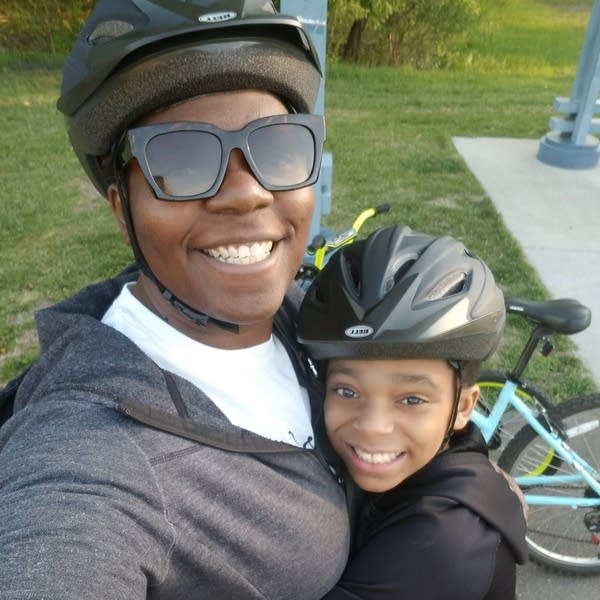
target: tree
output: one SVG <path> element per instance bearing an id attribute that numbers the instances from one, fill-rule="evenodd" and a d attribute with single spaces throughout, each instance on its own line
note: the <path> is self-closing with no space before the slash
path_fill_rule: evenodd
<path id="1" fill-rule="evenodd" d="M 338 57 L 358 63 L 364 51 L 364 35 L 368 26 L 376 30 L 393 12 L 395 6 L 402 0 L 328 0 L 328 52 L 330 56 Z"/>
<path id="2" fill-rule="evenodd" d="M 482 7 L 488 0 L 328 0 L 328 54 L 330 58 L 338 58 L 352 62 L 371 64 L 387 64 L 391 65 L 410 64 L 417 67 L 436 66 L 445 60 L 453 44 L 481 19 Z"/>

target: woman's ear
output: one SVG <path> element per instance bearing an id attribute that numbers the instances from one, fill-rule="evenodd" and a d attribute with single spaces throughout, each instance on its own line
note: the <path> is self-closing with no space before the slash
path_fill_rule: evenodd
<path id="1" fill-rule="evenodd" d="M 114 215 L 123 240 L 126 245 L 131 245 L 126 225 L 122 200 L 117 187 L 115 183 L 111 183 L 108 187 L 107 192 L 107 198 L 112 211 Z"/>
<path id="2" fill-rule="evenodd" d="M 480 394 L 480 388 L 476 385 L 463 388 L 462 387 L 459 401 L 457 414 L 454 425 L 454 430 L 460 430 L 464 428 L 469 421 Z"/>

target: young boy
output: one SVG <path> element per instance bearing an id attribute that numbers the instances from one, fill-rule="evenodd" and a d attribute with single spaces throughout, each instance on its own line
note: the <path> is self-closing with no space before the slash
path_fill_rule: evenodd
<path id="1" fill-rule="evenodd" d="M 388 227 L 375 231 L 368 239 L 342 248 L 332 258 L 310 287 L 300 311 L 299 338 L 326 374 L 325 423 L 332 445 L 344 462 L 351 478 L 365 493 L 358 519 L 353 552 L 342 579 L 326 598 L 504 600 L 515 598 L 516 564 L 526 559 L 525 522 L 521 502 L 489 461 L 483 438 L 469 419 L 480 392 L 475 384 L 480 363 L 491 355 L 501 338 L 505 317 L 503 296 L 486 265 L 459 242 L 449 237 L 436 238 L 411 231 L 408 227 Z"/>

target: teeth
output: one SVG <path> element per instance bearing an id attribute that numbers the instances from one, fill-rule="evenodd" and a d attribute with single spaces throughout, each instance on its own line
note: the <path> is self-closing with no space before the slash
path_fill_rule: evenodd
<path id="1" fill-rule="evenodd" d="M 364 451 L 359 448 L 355 447 L 354 449 L 358 457 L 362 460 L 369 463 L 374 464 L 382 464 L 391 462 L 397 458 L 402 453 L 393 453 L 389 452 L 381 453 L 375 453 L 371 454 Z"/>
<path id="2" fill-rule="evenodd" d="M 264 241 L 260 242 L 255 242 L 250 245 L 243 245 L 235 246 L 231 245 L 227 247 L 221 246 L 202 251 L 213 258 L 229 264 L 249 264 L 258 262 L 264 260 L 268 257 L 273 246 L 273 241 Z"/>

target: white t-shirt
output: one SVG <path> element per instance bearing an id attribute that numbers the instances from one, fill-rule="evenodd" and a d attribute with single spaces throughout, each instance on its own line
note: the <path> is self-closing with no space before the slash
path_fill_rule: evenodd
<path id="1" fill-rule="evenodd" d="M 225 350 L 207 346 L 188 337 L 168 324 L 142 304 L 131 292 L 129 283 L 123 288 L 101 321 L 125 335 L 162 368 L 185 378 L 206 393 L 232 424 L 251 431 L 271 440 L 280 441 L 301 447 L 314 448 L 314 438 L 310 415 L 310 405 L 306 389 L 299 384 L 290 359 L 281 342 L 274 336 L 264 343 L 245 349 Z"/>

